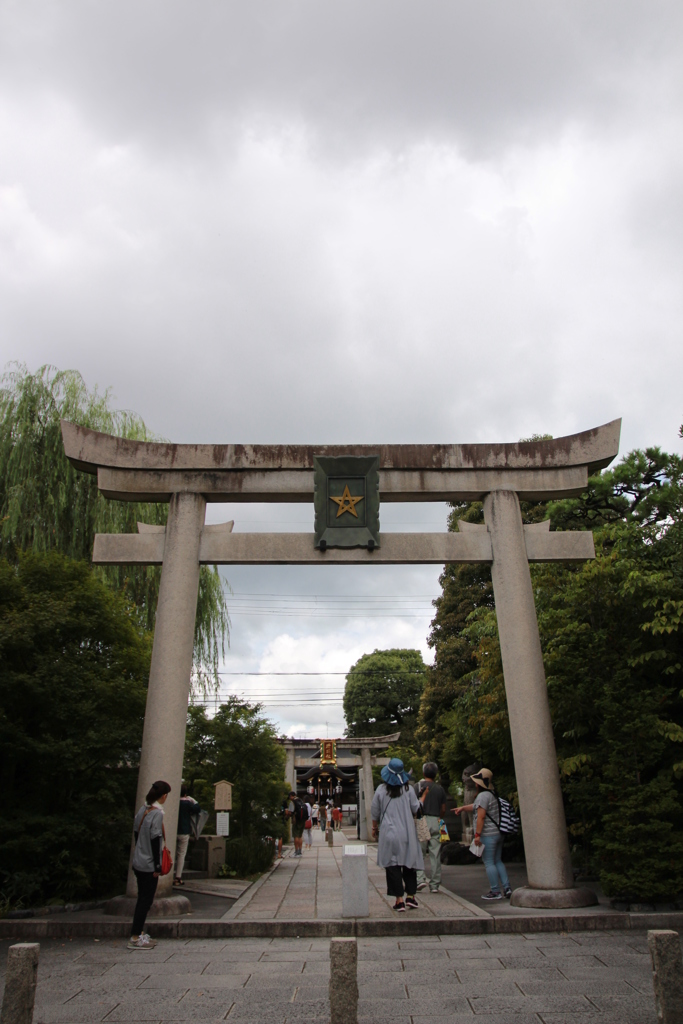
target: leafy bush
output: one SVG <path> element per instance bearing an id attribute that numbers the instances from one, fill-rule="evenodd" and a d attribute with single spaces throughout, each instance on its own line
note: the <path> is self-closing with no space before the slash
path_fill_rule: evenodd
<path id="1" fill-rule="evenodd" d="M 196 705 L 189 707 L 183 775 L 193 796 L 208 810 L 213 804 L 213 784 L 223 779 L 233 784 L 230 826 L 234 835 L 244 837 L 272 834 L 272 822 L 289 787 L 284 784 L 285 751 L 278 743 L 275 728 L 262 714 L 262 706 L 230 696 L 210 718 L 205 709 Z"/>
<path id="2" fill-rule="evenodd" d="M 120 890 L 126 875 L 152 637 L 140 625 L 127 604 L 99 580 L 87 565 L 56 554 L 20 554 L 17 565 L 0 559 L 0 784 L 4 796 L 0 808 L 0 892 L 9 903 L 26 905 L 112 894 Z"/>
<path id="3" fill-rule="evenodd" d="M 243 878 L 253 874 L 262 873 L 270 869 L 273 863 L 275 852 L 275 844 L 271 841 L 253 837 L 247 837 L 226 841 L 226 862 L 219 872 L 222 877 L 236 877 Z"/>

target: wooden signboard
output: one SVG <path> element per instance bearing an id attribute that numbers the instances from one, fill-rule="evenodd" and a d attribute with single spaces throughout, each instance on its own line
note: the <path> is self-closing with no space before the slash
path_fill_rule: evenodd
<path id="1" fill-rule="evenodd" d="M 219 811 L 232 811 L 232 784 L 224 780 L 215 784 L 214 810 Z"/>

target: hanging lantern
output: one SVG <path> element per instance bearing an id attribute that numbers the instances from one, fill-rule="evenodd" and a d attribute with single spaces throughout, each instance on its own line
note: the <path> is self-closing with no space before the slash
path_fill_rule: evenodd
<path id="1" fill-rule="evenodd" d="M 315 793 L 314 786 L 310 783 L 307 787 L 307 793 L 311 795 Z"/>
<path id="2" fill-rule="evenodd" d="M 337 784 L 334 789 L 335 794 L 340 795 L 338 794 L 342 794 L 343 790 L 343 788 L 341 784 Z"/>

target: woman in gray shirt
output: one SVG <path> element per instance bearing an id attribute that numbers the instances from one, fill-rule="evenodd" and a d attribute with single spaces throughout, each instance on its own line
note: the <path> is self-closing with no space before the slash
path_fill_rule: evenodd
<path id="1" fill-rule="evenodd" d="M 455 814 L 465 811 L 472 811 L 475 832 L 474 841 L 477 845 L 484 847 L 482 858 L 487 874 L 491 890 L 481 898 L 486 901 L 500 900 L 511 896 L 511 889 L 506 869 L 502 859 L 503 836 L 499 829 L 500 819 L 500 805 L 493 786 L 492 773 L 489 769 L 484 768 L 471 776 L 479 791 L 473 803 L 455 808 Z"/>
<path id="2" fill-rule="evenodd" d="M 417 889 L 417 870 L 424 867 L 422 851 L 417 839 L 414 817 L 418 811 L 419 803 L 414 791 L 408 784 L 409 777 L 400 759 L 392 758 L 388 764 L 382 768 L 381 774 L 384 784 L 379 786 L 372 801 L 373 839 L 379 838 L 377 861 L 378 866 L 385 868 L 387 883 L 387 894 L 395 897 L 394 909 L 403 912 L 408 908 L 418 908 L 418 903 L 415 897 Z"/>
<path id="3" fill-rule="evenodd" d="M 137 880 L 138 896 L 134 913 L 132 933 L 127 947 L 133 949 L 152 949 L 157 944 L 144 930 L 146 917 L 153 902 L 161 872 L 161 862 L 164 839 L 163 818 L 163 806 L 171 789 L 170 785 L 164 781 L 157 781 L 152 786 L 146 797 L 145 803 L 136 814 L 134 824 L 135 848 L 132 861 L 132 867 Z"/>

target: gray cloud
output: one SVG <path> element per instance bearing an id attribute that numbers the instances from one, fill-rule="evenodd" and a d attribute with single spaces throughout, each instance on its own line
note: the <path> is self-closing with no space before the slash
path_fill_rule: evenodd
<path id="1" fill-rule="evenodd" d="M 4 15 L 3 77 L 27 90 L 53 91 L 76 100 L 90 122 L 117 140 L 155 143 L 175 150 L 208 145 L 215 134 L 232 133 L 235 122 L 301 121 L 323 137 L 326 144 L 346 150 L 377 145 L 404 145 L 420 138 L 448 138 L 473 154 L 488 155 L 511 143 L 552 137 L 577 118 L 602 125 L 632 106 L 634 84 L 642 88 L 653 72 L 659 80 L 676 58 L 683 14 L 677 3 L 571 2 L 470 3 L 439 0 L 420 5 L 407 0 L 378 0 L 374 3 L 321 4 L 314 0 L 283 5 L 275 0 L 249 4 L 206 3 L 200 6 L 157 0 L 142 5 L 130 2 L 6 5 Z"/>
<path id="2" fill-rule="evenodd" d="M 537 431 L 564 434 L 624 415 L 623 450 L 648 443 L 679 446 L 682 295 L 681 5 L 670 2 L 487 2 L 388 0 L 323 4 L 319 0 L 190 5 L 172 0 L 59 4 L 45 1 L 0 6 L 0 359 L 79 368 L 90 385 L 111 386 L 118 404 L 139 411 L 154 430 L 177 441 L 403 442 L 513 440 Z M 376 619 L 361 633 L 357 624 L 236 618 L 230 663 L 250 668 L 285 661 L 350 663 L 361 645 L 424 644 L 426 624 Z M 234 571 L 239 587 L 284 592 L 357 587 L 358 594 L 437 593 L 437 572 L 388 569 L 386 574 L 315 578 L 304 572 Z M 383 510 L 383 523 L 433 521 L 444 509 Z M 213 508 L 210 515 L 248 525 L 250 510 Z M 321 728 L 310 715 L 301 727 Z M 293 508 L 281 520 L 305 515 Z"/>

